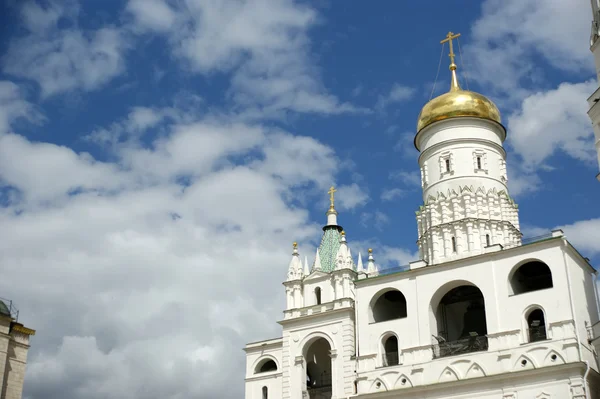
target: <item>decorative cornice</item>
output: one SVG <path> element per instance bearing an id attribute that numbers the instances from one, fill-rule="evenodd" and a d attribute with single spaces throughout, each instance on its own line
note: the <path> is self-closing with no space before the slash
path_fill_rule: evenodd
<path id="1" fill-rule="evenodd" d="M 15 331 L 29 336 L 34 335 L 36 331 L 32 329 L 26 327 L 19 323 L 13 323 L 11 326 L 11 331 Z"/>
<path id="2" fill-rule="evenodd" d="M 464 218 L 438 224 L 430 227 L 424 231 L 422 235 L 419 236 L 417 243 L 418 243 L 429 234 L 433 231 L 437 231 L 446 227 L 450 226 L 459 225 L 463 223 L 472 222 L 483 222 L 487 223 L 490 222 L 497 223 L 501 225 L 508 225 L 508 227 L 513 229 L 517 232 L 522 236 L 522 233 L 509 221 L 499 219 L 481 218 Z"/>
<path id="3" fill-rule="evenodd" d="M 470 144 L 477 143 L 489 145 L 489 146 L 494 148 L 503 155 L 504 158 L 506 158 L 506 152 L 504 148 L 496 143 L 490 140 L 474 138 L 457 138 L 452 140 L 453 143 L 462 144 Z M 447 148 L 447 140 L 433 145 L 422 152 L 419 156 L 418 160 L 419 164 L 423 157 L 428 157 L 430 152 L 435 152 L 439 149 Z"/>

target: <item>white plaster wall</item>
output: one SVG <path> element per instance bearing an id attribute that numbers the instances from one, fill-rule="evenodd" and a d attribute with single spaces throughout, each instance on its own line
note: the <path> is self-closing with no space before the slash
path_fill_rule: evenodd
<path id="1" fill-rule="evenodd" d="M 319 338 L 325 338 L 330 344 L 333 355 L 331 359 L 333 391 L 334 397 L 343 397 L 351 395 L 353 391 L 354 371 L 355 360 L 353 360 L 355 344 L 354 339 L 354 310 L 351 306 L 342 311 L 328 312 L 323 313 L 318 316 L 309 318 L 302 318 L 288 322 L 284 327 L 284 347 L 288 354 L 289 360 L 288 381 L 284 381 L 284 386 L 289 386 L 289 390 L 284 389 L 282 397 L 286 399 L 301 399 L 305 380 L 305 352 L 313 341 Z"/>
<path id="2" fill-rule="evenodd" d="M 264 376 L 246 382 L 246 388 L 245 399 L 263 399 L 262 390 L 265 385 L 268 389 L 268 399 L 276 399 L 281 397 L 282 387 L 282 375 L 281 371 L 276 373 L 264 373 Z"/>
<path id="3" fill-rule="evenodd" d="M 587 112 L 590 118 L 593 126 L 595 146 L 597 153 L 599 166 L 600 164 L 600 107 L 599 102 L 592 102 L 590 104 L 590 110 Z M 596 46 L 597 46 L 594 55 L 596 59 L 596 67 L 600 66 L 600 62 L 597 57 L 600 57 L 600 47 L 597 41 Z M 595 101 L 600 95 L 598 92 L 599 88 L 590 99 Z"/>
<path id="4" fill-rule="evenodd" d="M 283 369 L 282 356 L 282 339 L 268 340 L 247 345 L 246 350 L 246 376 L 245 399 L 262 399 L 262 387 L 267 386 L 270 398 L 280 398 L 282 390 L 282 373 Z M 274 360 L 277 365 L 277 370 L 272 372 L 256 373 L 257 366 L 265 359 L 269 359 Z"/>
<path id="5" fill-rule="evenodd" d="M 506 184 L 502 179 L 503 174 L 500 167 L 501 161 L 505 159 L 503 151 L 496 146 L 492 146 L 485 142 L 468 143 L 464 141 L 452 144 L 449 143 L 423 155 L 420 160 L 421 167 L 427 167 L 428 180 L 423 192 L 423 199 L 427 200 L 429 196 L 437 197 L 437 192 L 446 193 L 451 189 L 459 192 L 460 188 L 465 186 L 484 187 L 488 189 L 496 188 L 497 191 L 507 190 Z M 449 153 L 452 158 L 452 171 L 447 174 L 443 165 L 440 165 L 440 159 Z M 482 171 L 477 169 L 474 158 L 474 153 L 481 154 Z"/>
<path id="6" fill-rule="evenodd" d="M 370 389 L 375 380 L 387 375 L 386 385 L 396 385 L 402 375 L 415 385 L 443 382 L 443 374 L 447 368 L 464 379 L 469 370 L 458 371 L 456 367 L 474 364 L 487 375 L 523 370 L 519 362 L 525 358 L 532 368 L 579 361 L 578 341 L 587 342 L 582 319 L 597 320 L 597 311 L 593 290 L 593 275 L 587 267 L 577 262 L 574 254 L 565 249 L 563 238 L 556 238 L 545 242 L 479 256 L 437 266 L 431 266 L 357 283 L 357 311 L 359 359 L 358 368 L 361 388 Z M 482 291 L 485 301 L 489 351 L 432 360 L 432 335 L 438 333 L 432 311 L 432 301 L 436 306 L 441 297 L 461 282 L 471 282 Z M 509 277 L 517 266 L 528 260 L 540 260 L 548 265 L 553 275 L 553 288 L 516 295 L 510 294 Z M 392 287 L 400 290 L 407 299 L 407 318 L 369 324 L 370 303 L 372 298 L 383 290 Z M 544 311 L 550 340 L 532 343 L 528 343 L 524 313 L 532 306 L 540 306 Z M 381 338 L 387 331 L 398 335 L 401 366 L 381 367 Z M 573 316 L 566 271 L 568 267 L 573 277 L 578 293 L 573 298 L 577 316 L 577 329 Z M 558 355 L 555 361 L 550 360 L 553 354 Z M 392 373 L 397 380 L 391 383 Z"/>
<path id="7" fill-rule="evenodd" d="M 582 352 L 583 360 L 586 360 L 598 372 L 598 367 L 596 359 L 592 346 L 588 341 L 588 326 L 591 326 L 598 322 L 598 304 L 596 298 L 595 286 L 596 274 L 590 272 L 588 266 L 574 256 L 568 256 L 574 250 L 565 243 L 565 259 L 568 265 L 569 279 L 572 287 L 571 291 L 576 315 L 576 327 L 582 343 Z"/>
<path id="8" fill-rule="evenodd" d="M 598 163 L 600 166 L 600 106 L 598 102 L 594 103 L 594 101 L 590 106 L 590 111 L 589 109 L 588 114 L 592 122 L 592 125 L 594 129 L 594 141 L 596 149 L 598 156 Z M 599 95 L 597 90 L 594 94 L 593 99 L 597 98 L 600 94 Z M 599 46 L 596 53 L 600 54 L 600 48 Z M 597 60 L 596 65 L 600 65 Z"/>
<path id="9" fill-rule="evenodd" d="M 335 299 L 335 295 L 333 283 L 333 279 L 332 275 L 328 274 L 326 276 L 306 279 L 303 282 L 303 286 L 304 306 L 312 306 L 317 304 L 316 302 L 315 289 L 320 286 L 321 290 L 321 303 L 331 302 Z"/>

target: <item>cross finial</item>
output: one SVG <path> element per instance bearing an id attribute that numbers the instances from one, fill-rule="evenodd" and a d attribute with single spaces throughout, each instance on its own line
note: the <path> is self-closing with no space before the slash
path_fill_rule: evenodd
<path id="1" fill-rule="evenodd" d="M 330 208 L 333 209 L 334 207 L 334 193 L 338 191 L 333 187 L 335 186 L 331 186 L 331 187 L 328 192 L 330 196 Z"/>
<path id="2" fill-rule="evenodd" d="M 450 31 L 446 36 L 446 38 L 439 43 L 442 44 L 448 42 L 449 44 L 449 51 L 450 49 L 449 55 L 451 63 L 449 68 L 452 74 L 451 91 L 455 91 L 460 89 L 456 75 L 456 69 L 457 67 L 455 63 L 455 55 L 453 51 L 453 39 L 457 39 L 461 35 L 460 33 L 456 34 Z"/>

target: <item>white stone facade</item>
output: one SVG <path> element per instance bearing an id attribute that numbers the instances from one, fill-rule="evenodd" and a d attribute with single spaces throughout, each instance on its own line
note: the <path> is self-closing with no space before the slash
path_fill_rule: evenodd
<path id="1" fill-rule="evenodd" d="M 416 137 L 415 144 L 421 152 L 419 159 L 422 177 L 423 198 L 424 204 L 417 212 L 419 254 L 429 265 L 482 253 L 486 247 L 499 244 L 506 248 L 519 245 L 521 238 L 519 229 L 518 208 L 508 194 L 506 168 L 506 153 L 501 145 L 506 135 L 503 127 L 496 122 L 473 118 L 456 118 L 426 126 Z"/>
<path id="2" fill-rule="evenodd" d="M 11 317 L 10 313 L 0 313 L 0 399 L 21 399 L 22 395 L 29 345 L 29 340 L 30 336 L 35 334 L 35 331 L 28 328 L 17 322 Z M 4 302 L 0 304 L 5 309 Z"/>
<path id="3" fill-rule="evenodd" d="M 600 343 L 600 323 L 595 269 L 574 249 L 560 230 L 526 243 L 522 240 L 517 207 L 507 189 L 506 154 L 502 146 L 507 134 L 499 119 L 452 115 L 424 126 L 416 135 L 424 203 L 417 212 L 419 259 L 402 268 L 380 269 L 370 248 L 366 268 L 360 253 L 354 262 L 333 205 L 333 193 L 323 236 L 311 267 L 301 257 L 295 244 L 285 285 L 287 305 L 281 323 L 282 338 L 247 345 L 246 399 L 257 399 L 426 398 L 478 399 L 600 399 L 600 377 L 597 356 Z"/>
<path id="4" fill-rule="evenodd" d="M 600 81 L 600 8 L 597 0 L 591 0 L 593 18 L 591 31 L 590 44 L 590 50 L 592 51 L 596 68 L 598 81 Z M 600 106 L 597 105 L 600 101 L 600 87 L 588 98 L 589 109 L 588 114 L 591 120 L 593 126 L 595 142 L 595 146 L 598 156 L 598 162 L 600 167 Z M 600 172 L 597 176 L 598 180 L 600 180 Z"/>
<path id="5" fill-rule="evenodd" d="M 597 273 L 568 242 L 559 230 L 549 237 L 529 244 L 429 266 L 417 262 L 411 269 L 394 273 L 377 272 L 358 276 L 352 270 L 327 273 L 315 271 L 301 281 L 304 306 L 285 310 L 282 338 L 247 345 L 246 399 L 263 399 L 263 390 L 266 386 L 271 398 L 299 398 L 396 397 L 401 391 L 404 398 L 598 398 L 598 368 L 594 346 L 588 342 L 590 326 L 599 326 L 597 298 L 594 284 Z M 449 292 L 464 286 L 481 291 L 484 305 L 485 334 L 472 338 L 486 343 L 479 348 L 465 351 L 458 345 L 459 353 L 451 354 L 452 346 L 440 345 L 437 337 L 444 334 L 442 324 L 464 322 L 450 311 L 443 317 L 436 310 Z M 307 388 L 306 375 L 310 346 L 320 339 L 327 343 L 322 348 L 324 357 L 331 363 L 331 386 L 324 397 Z M 535 261 L 547 266 L 551 277 L 551 286 L 520 293 L 519 269 Z M 404 299 L 404 312 L 398 317 L 383 321 L 375 319 L 379 299 L 390 291 L 399 291 Z M 335 296 L 335 279 L 342 280 L 346 277 L 358 277 L 351 285 L 351 297 Z M 540 329 L 544 337 L 534 337 L 527 317 L 535 311 L 542 311 Z M 275 359 L 278 369 L 265 373 L 257 372 L 257 365 L 266 359 Z M 386 353 L 386 340 L 393 335 L 398 342 L 395 354 Z M 323 289 L 322 304 L 315 304 L 311 298 L 316 287 Z M 462 342 L 448 334 L 448 342 Z"/>

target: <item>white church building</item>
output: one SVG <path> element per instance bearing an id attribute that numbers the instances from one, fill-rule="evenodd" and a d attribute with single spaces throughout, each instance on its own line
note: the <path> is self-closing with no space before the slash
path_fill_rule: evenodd
<path id="1" fill-rule="evenodd" d="M 531 240 L 522 240 L 517 207 L 507 188 L 505 133 L 497 106 L 481 94 L 460 89 L 451 41 L 457 36 L 450 33 L 445 41 L 450 45 L 451 91 L 429 101 L 420 112 L 414 144 L 418 151 L 424 202 L 417 211 L 419 259 L 404 268 L 378 269 L 375 251 L 369 250 L 366 258 L 352 256 L 334 204 L 333 190 L 322 239 L 311 266 L 301 258 L 295 243 L 285 283 L 286 301 L 280 338 L 246 344 L 246 399 L 437 398 L 485 399 L 600 399 L 600 378 L 594 338 L 600 330 L 595 270 L 559 230 Z"/>

